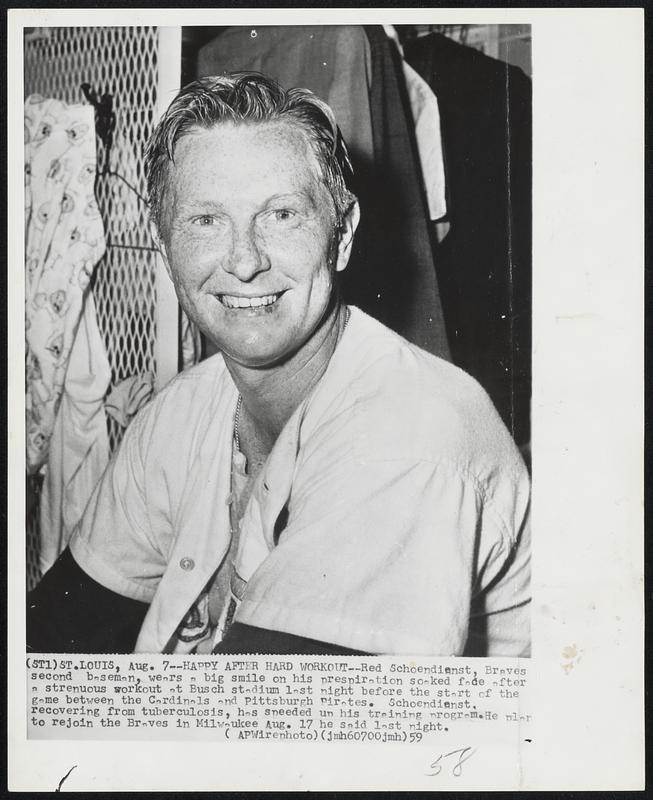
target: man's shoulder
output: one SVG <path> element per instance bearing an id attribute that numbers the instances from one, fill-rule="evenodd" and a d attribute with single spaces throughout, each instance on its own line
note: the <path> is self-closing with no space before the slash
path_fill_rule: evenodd
<path id="1" fill-rule="evenodd" d="M 368 316 L 358 311 L 352 331 L 355 340 L 350 348 L 350 387 L 368 401 L 390 406 L 395 412 L 416 413 L 424 424 L 449 424 L 454 417 L 462 422 L 489 416 L 488 422 L 494 422 L 499 418 L 487 393 L 473 377 L 451 363 L 423 350 Z"/>
<path id="2" fill-rule="evenodd" d="M 222 355 L 218 353 L 180 372 L 167 383 L 156 396 L 155 400 L 162 404 L 186 400 L 191 403 L 198 393 L 208 392 L 213 393 L 221 388 L 228 380 L 229 376 Z"/>
<path id="3" fill-rule="evenodd" d="M 333 376 L 331 390 L 340 393 L 341 405 L 349 408 L 351 421 L 367 451 L 367 457 L 386 457 L 455 462 L 475 471 L 487 465 L 514 461 L 517 456 L 513 441 L 488 395 L 476 380 L 454 365 L 415 346 L 377 321 L 354 308 L 349 329 L 350 338 L 346 340 Z"/>
<path id="4" fill-rule="evenodd" d="M 190 432 L 215 417 L 221 405 L 227 404 L 235 390 L 221 355 L 217 354 L 177 374 L 170 382 L 163 387 L 140 413 L 135 421 L 136 425 L 142 429 L 150 429 L 150 433 L 153 438 L 171 439 L 188 436 Z"/>

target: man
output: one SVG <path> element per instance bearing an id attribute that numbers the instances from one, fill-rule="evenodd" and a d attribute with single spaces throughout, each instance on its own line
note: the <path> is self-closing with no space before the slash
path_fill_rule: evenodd
<path id="1" fill-rule="evenodd" d="M 29 599 L 28 644 L 33 650 L 76 652 L 214 652 L 522 655 L 528 652 L 529 551 L 527 474 L 517 451 L 484 391 L 466 374 L 416 348 L 358 310 L 341 303 L 336 279 L 348 262 L 359 214 L 356 198 L 347 190 L 348 157 L 330 108 L 307 90 L 285 91 L 261 75 L 243 73 L 195 82 L 180 92 L 154 132 L 147 155 L 153 233 L 185 312 L 216 345 L 220 353 L 178 376 L 136 417 L 94 494 L 69 547 Z"/>

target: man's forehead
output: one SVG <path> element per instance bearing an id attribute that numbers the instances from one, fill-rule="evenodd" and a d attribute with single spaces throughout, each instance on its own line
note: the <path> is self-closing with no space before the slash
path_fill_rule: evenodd
<path id="1" fill-rule="evenodd" d="M 195 150 L 201 142 L 206 148 L 205 156 L 215 152 L 215 157 L 219 157 L 221 146 L 230 145 L 242 146 L 243 150 L 260 153 L 264 157 L 274 158 L 273 150 L 277 148 L 283 151 L 294 151 L 295 157 L 303 156 L 317 166 L 318 164 L 313 143 L 305 126 L 292 118 L 243 121 L 221 120 L 207 125 L 196 124 L 186 129 L 175 144 L 172 161 L 177 161 L 179 156 L 190 150 Z"/>
<path id="2" fill-rule="evenodd" d="M 220 121 L 208 127 L 196 125 L 188 129 L 177 142 L 162 191 L 162 203 L 169 212 L 171 200 L 178 209 L 204 202 L 259 204 L 276 196 L 295 194 L 300 195 L 316 207 L 324 205 L 331 209 L 333 201 L 324 179 L 323 172 L 308 134 L 301 124 L 286 119 L 280 120 L 245 122 Z"/>

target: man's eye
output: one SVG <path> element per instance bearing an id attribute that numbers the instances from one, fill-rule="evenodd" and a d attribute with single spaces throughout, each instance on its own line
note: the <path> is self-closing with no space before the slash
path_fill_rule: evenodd
<path id="1" fill-rule="evenodd" d="M 278 209 L 273 212 L 274 217 L 275 221 L 280 222 L 286 222 L 291 220 L 295 216 L 295 212 L 288 209 Z"/>
<path id="2" fill-rule="evenodd" d="M 203 215 L 195 219 L 195 224 L 202 226 L 210 226 L 214 224 L 214 218 L 209 215 Z"/>

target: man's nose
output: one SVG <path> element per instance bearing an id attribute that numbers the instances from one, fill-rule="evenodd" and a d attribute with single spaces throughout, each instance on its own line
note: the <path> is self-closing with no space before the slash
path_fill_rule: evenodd
<path id="1" fill-rule="evenodd" d="M 270 267 L 270 261 L 252 225 L 244 228 L 234 230 L 232 236 L 232 246 L 225 265 L 225 270 L 243 282 L 249 282 L 260 272 L 267 271 Z"/>

